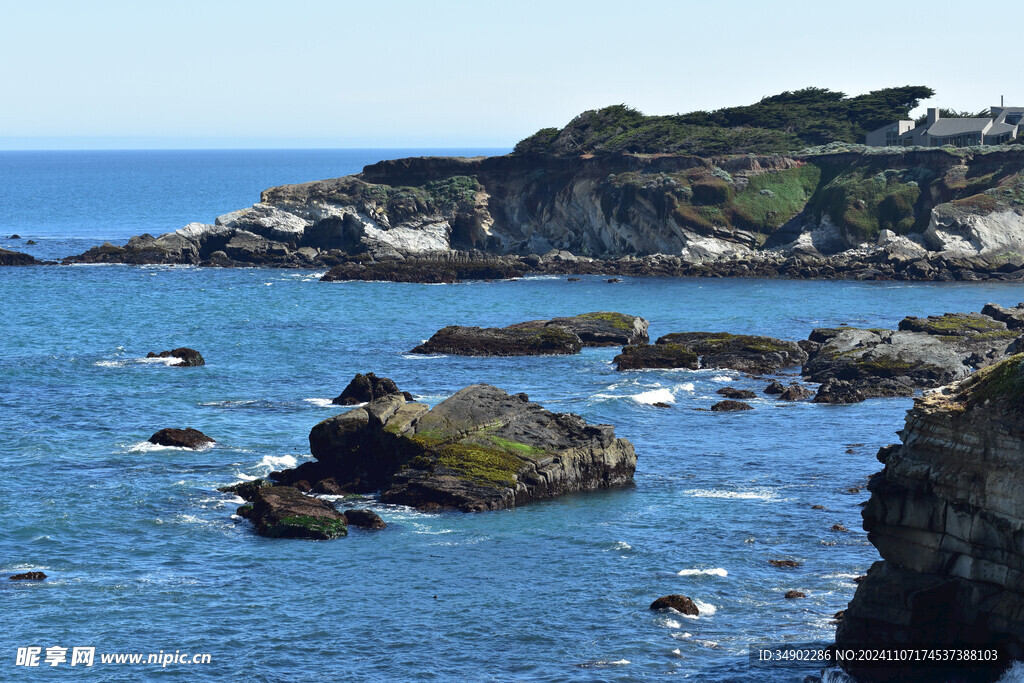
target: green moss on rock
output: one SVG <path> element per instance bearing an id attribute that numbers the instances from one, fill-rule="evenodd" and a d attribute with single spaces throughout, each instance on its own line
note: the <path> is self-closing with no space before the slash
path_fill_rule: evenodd
<path id="1" fill-rule="evenodd" d="M 327 539 L 339 538 L 347 535 L 347 528 L 344 520 L 301 515 L 281 518 L 277 535 L 292 535 L 287 531 L 288 527 L 303 530 L 314 536 L 318 536 Z"/>

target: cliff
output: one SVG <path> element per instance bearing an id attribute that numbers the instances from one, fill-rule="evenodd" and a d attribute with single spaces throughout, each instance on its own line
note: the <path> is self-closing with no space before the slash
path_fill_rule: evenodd
<path id="1" fill-rule="evenodd" d="M 415 158 L 378 162 L 353 176 L 267 189 L 257 205 L 221 216 L 211 225 L 196 223 L 159 237 L 139 236 L 123 246 L 103 245 L 68 261 L 95 262 L 349 266 L 345 277 L 404 279 L 364 270 L 362 265 L 416 258 L 451 260 L 509 257 L 495 272 L 479 266 L 483 277 L 507 277 L 538 270 L 538 263 L 518 260 L 527 255 L 558 255 L 566 272 L 630 273 L 629 268 L 584 264 L 643 259 L 640 274 L 702 274 L 695 266 L 709 266 L 719 274 L 878 279 L 1019 279 L 1024 273 L 1024 147 L 1007 147 L 988 150 L 888 149 L 835 146 L 786 155 L 737 155 L 705 158 L 678 154 L 611 154 L 571 156 L 512 155 L 484 158 Z"/>
<path id="2" fill-rule="evenodd" d="M 964 645 L 1002 646 L 1015 660 L 1024 657 L 1024 402 L 1024 354 L 1018 354 L 934 393 L 919 398 L 907 416 L 901 444 L 881 449 L 879 457 L 886 467 L 870 481 L 871 498 L 862 513 L 870 541 L 884 560 L 875 563 L 857 590 L 836 633 L 837 646 Z M 912 667 L 902 670 L 854 669 L 854 673 L 873 679 L 892 677 L 929 679 L 935 673 Z M 995 677 L 996 671 L 981 671 L 982 677 Z"/>

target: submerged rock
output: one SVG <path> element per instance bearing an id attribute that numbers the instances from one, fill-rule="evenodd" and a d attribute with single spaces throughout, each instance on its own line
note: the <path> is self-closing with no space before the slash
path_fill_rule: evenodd
<path id="1" fill-rule="evenodd" d="M 624 347 L 621 353 L 613 359 L 617 370 L 627 370 L 653 368 L 661 368 L 672 369 L 677 368 L 698 369 L 698 356 L 690 349 L 682 345 L 665 343 L 653 345 L 643 344 Z"/>
<path id="2" fill-rule="evenodd" d="M 801 591 L 795 590 L 790 590 L 785 593 L 784 598 L 787 599 L 794 599 L 805 598 L 806 594 Z"/>
<path id="3" fill-rule="evenodd" d="M 753 410 L 753 407 L 746 403 L 740 401 L 730 400 L 723 400 L 711 406 L 711 411 L 716 412 L 727 412 Z"/>
<path id="4" fill-rule="evenodd" d="M 721 332 L 690 332 L 668 334 L 658 339 L 656 344 L 677 344 L 685 346 L 700 356 L 700 367 L 732 369 L 747 373 L 762 373 L 773 372 L 782 368 L 800 364 L 807 359 L 807 354 L 798 343 L 764 336 L 740 335 Z"/>
<path id="5" fill-rule="evenodd" d="M 868 537 L 881 556 L 860 583 L 836 635 L 837 644 L 876 647 L 924 645 L 932 647 L 1003 646 L 1011 659 L 1024 658 L 1024 573 L 1024 554 L 1020 540 L 1024 535 L 1024 355 L 1016 355 L 941 390 L 916 399 L 901 433 L 901 444 L 878 451 L 885 468 L 868 481 L 871 497 L 862 513 Z M 888 674 L 920 679 L 923 673 L 908 666 L 896 665 Z M 850 672 L 870 676 L 871 672 L 851 667 Z"/>
<path id="6" fill-rule="evenodd" d="M 476 356 L 566 355 L 578 353 L 584 344 L 576 334 L 561 327 L 540 325 L 536 326 L 512 326 L 504 328 L 491 328 L 448 326 L 438 331 L 426 342 L 412 349 L 411 353 L 422 354 L 444 354 Z"/>
<path id="7" fill-rule="evenodd" d="M 357 373 L 340 395 L 332 400 L 332 404 L 341 405 L 352 405 L 370 402 L 377 398 L 394 393 L 403 393 L 407 400 L 413 398 L 406 392 L 400 392 L 397 386 L 391 379 L 384 377 L 379 378 L 372 372 L 365 374 Z"/>
<path id="8" fill-rule="evenodd" d="M 329 540 L 347 535 L 346 517 L 325 501 L 305 495 L 296 488 L 285 486 L 273 486 L 257 489 L 252 504 L 240 507 L 237 514 L 248 519 L 253 523 L 258 534 L 273 538 L 296 538 L 318 540 Z"/>
<path id="9" fill-rule="evenodd" d="M 199 352 L 193 349 L 185 347 L 181 347 L 168 351 L 162 351 L 158 353 L 153 352 L 149 352 L 146 357 L 149 358 L 177 358 L 181 361 L 172 365 L 175 367 L 193 367 L 205 365 L 205 360 Z"/>
<path id="10" fill-rule="evenodd" d="M 415 506 L 422 509 L 455 509 L 470 511 L 509 508 L 566 493 L 631 484 L 636 462 L 633 446 L 626 439 L 616 439 L 611 425 L 589 425 L 577 415 L 553 413 L 530 401 L 525 394 L 510 395 L 495 387 L 481 384 L 468 387 L 430 409 L 425 404 L 406 402 L 401 394 L 392 394 L 317 424 L 310 433 L 310 449 L 317 461 L 271 475 L 284 484 L 333 478 L 346 492 L 380 492 L 380 502 Z"/>
<path id="11" fill-rule="evenodd" d="M 198 450 L 216 442 L 211 438 L 207 436 L 200 431 L 193 428 L 178 429 L 174 428 L 166 428 L 158 431 L 148 439 L 149 443 L 165 446 Z"/>
<path id="12" fill-rule="evenodd" d="M 686 596 L 676 594 L 672 594 L 657 599 L 651 604 L 649 609 L 654 610 L 673 609 L 683 614 L 693 616 L 699 615 L 699 610 L 693 600 Z"/>
<path id="13" fill-rule="evenodd" d="M 31 571 L 10 576 L 8 580 L 17 581 L 22 581 L 26 580 L 31 581 L 41 581 L 46 579 L 47 575 L 40 571 Z"/>
<path id="14" fill-rule="evenodd" d="M 768 564 L 774 567 L 779 568 L 794 568 L 799 567 L 801 563 L 799 561 L 791 560 L 779 560 L 771 559 L 773 560 L 768 560 Z"/>

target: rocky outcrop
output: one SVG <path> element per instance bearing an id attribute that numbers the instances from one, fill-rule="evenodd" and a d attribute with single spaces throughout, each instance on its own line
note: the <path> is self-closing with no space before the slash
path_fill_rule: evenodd
<path id="1" fill-rule="evenodd" d="M 815 393 L 807 388 L 797 383 L 793 383 L 788 386 L 777 396 L 778 400 L 791 401 L 801 401 L 812 397 Z"/>
<path id="2" fill-rule="evenodd" d="M 30 255 L 19 252 L 4 249 L 0 248 L 0 266 L 19 266 L 38 265 L 42 263 Z"/>
<path id="3" fill-rule="evenodd" d="M 146 357 L 149 358 L 178 358 L 179 362 L 170 364 L 175 367 L 195 367 L 205 365 L 205 360 L 199 352 L 193 349 L 185 347 L 180 347 L 169 351 L 153 352 L 149 352 Z"/>
<path id="4" fill-rule="evenodd" d="M 807 357 L 806 352 L 795 342 L 760 336 L 731 334 L 723 332 L 689 332 L 669 334 L 658 339 L 656 344 L 676 344 L 686 346 L 699 355 L 701 367 L 732 369 L 748 373 L 760 373 L 773 372 L 782 368 L 802 363 Z"/>
<path id="5" fill-rule="evenodd" d="M 221 492 L 232 493 L 240 497 L 245 501 L 252 502 L 255 498 L 257 492 L 261 489 L 267 487 L 272 486 L 272 483 L 264 479 L 259 478 L 254 480 L 241 482 L 216 489 Z"/>
<path id="6" fill-rule="evenodd" d="M 17 581 L 42 581 L 48 577 L 44 572 L 38 571 L 31 571 L 10 576 L 8 580 Z"/>
<path id="7" fill-rule="evenodd" d="M 731 412 L 751 410 L 754 408 L 745 402 L 730 400 L 723 400 L 711 406 L 711 412 Z"/>
<path id="8" fill-rule="evenodd" d="M 756 393 L 749 390 L 743 390 L 732 387 L 724 387 L 717 390 L 716 393 L 721 395 L 728 399 L 739 400 L 751 399 L 756 398 Z"/>
<path id="9" fill-rule="evenodd" d="M 414 506 L 423 510 L 452 509 L 471 511 L 509 508 L 567 493 L 631 484 L 637 458 L 630 442 L 616 438 L 610 425 L 589 425 L 576 415 L 552 413 L 529 401 L 525 394 L 510 395 L 499 389 L 484 384 L 467 387 L 430 409 L 424 404 L 408 402 L 399 394 L 392 394 L 317 424 L 310 433 L 310 449 L 317 461 L 271 475 L 280 483 L 290 485 L 303 481 L 312 483 L 331 478 L 347 492 L 371 493 L 379 490 L 381 502 Z"/>
<path id="10" fill-rule="evenodd" d="M 371 510 L 363 509 L 346 509 L 343 514 L 348 526 L 352 526 L 369 529 L 384 529 L 387 525 L 377 514 Z"/>
<path id="11" fill-rule="evenodd" d="M 158 431 L 148 439 L 149 443 L 165 446 L 199 450 L 208 447 L 216 442 L 198 430 L 191 428 L 180 429 L 174 428 L 166 428 Z"/>
<path id="12" fill-rule="evenodd" d="M 648 322 L 643 318 L 615 312 L 593 312 L 574 316 L 517 323 L 504 328 L 489 328 L 448 326 L 434 334 L 428 341 L 413 349 L 411 353 L 430 354 L 439 353 L 459 355 L 491 356 L 540 355 L 576 354 L 583 347 L 597 347 L 644 343 L 648 340 Z"/>
<path id="13" fill-rule="evenodd" d="M 402 393 L 407 400 L 412 400 L 412 396 L 407 392 L 400 392 L 397 386 L 391 379 L 384 377 L 378 378 L 372 371 L 366 374 L 357 373 L 340 395 L 331 400 L 334 405 L 354 405 L 369 402 L 389 394 Z"/>
<path id="14" fill-rule="evenodd" d="M 902 320 L 897 330 L 851 328 L 815 329 L 809 339 L 817 344 L 801 372 L 809 381 L 822 383 L 816 402 L 849 402 L 877 396 L 910 396 L 915 389 L 936 387 L 966 376 L 975 369 L 986 366 L 1005 357 L 1010 346 L 1022 333 L 1007 328 L 1005 323 L 982 314 L 947 314 L 925 318 L 909 317 Z M 840 400 L 845 395 L 851 400 Z"/>
<path id="15" fill-rule="evenodd" d="M 238 508 L 238 514 L 252 522 L 258 534 L 273 538 L 293 538 L 317 540 L 328 540 L 345 536 L 347 532 L 345 517 L 325 501 L 305 495 L 296 488 L 284 486 L 258 488 L 251 503 Z"/>
<path id="16" fill-rule="evenodd" d="M 916 400 L 901 434 L 902 443 L 880 449 L 878 456 L 885 468 L 869 480 L 870 499 L 862 514 L 869 540 L 882 555 L 859 586 L 836 633 L 838 646 L 903 646 L 917 644 L 932 646 L 1001 645 L 1013 659 L 1024 658 L 1024 552 L 1021 545 L 1024 527 L 1024 355 L 1016 355 L 965 379 Z M 909 680 L 925 680 L 921 669 L 895 667 L 886 674 Z M 876 671 L 851 669 L 869 679 L 880 676 Z"/>
<path id="17" fill-rule="evenodd" d="M 677 594 L 673 594 L 658 598 L 650 605 L 649 609 L 656 610 L 672 609 L 682 614 L 693 616 L 699 616 L 699 609 L 691 598 Z"/>
<path id="18" fill-rule="evenodd" d="M 574 333 L 561 327 L 537 325 L 515 325 L 504 328 L 490 328 L 450 326 L 441 329 L 422 344 L 412 349 L 410 353 L 423 354 L 447 354 L 473 356 L 565 355 L 578 353 L 583 345 L 579 337 Z"/>
<path id="19" fill-rule="evenodd" d="M 687 347 L 680 344 L 661 343 L 652 345 L 646 344 L 627 346 L 613 360 L 616 364 L 616 369 L 620 371 L 653 368 L 675 369 L 676 368 L 695 369 L 699 367 L 697 354 Z"/>

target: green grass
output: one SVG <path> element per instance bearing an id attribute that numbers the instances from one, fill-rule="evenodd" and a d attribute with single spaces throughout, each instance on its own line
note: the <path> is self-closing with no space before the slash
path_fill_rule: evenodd
<path id="1" fill-rule="evenodd" d="M 579 319 L 590 320 L 598 320 L 610 323 L 616 329 L 627 331 L 633 328 L 633 318 L 620 313 L 610 312 L 593 312 L 574 316 Z"/>
<path id="2" fill-rule="evenodd" d="M 451 470 L 459 476 L 472 480 L 478 483 L 499 487 L 506 487 L 514 485 L 518 471 L 524 466 L 521 459 L 501 449 L 484 447 L 477 444 L 455 443 L 439 446 L 437 463 Z"/>
<path id="3" fill-rule="evenodd" d="M 1024 353 L 1019 353 L 992 366 L 979 370 L 961 386 L 961 392 L 959 398 L 971 406 L 994 400 L 1009 402 L 1013 406 L 1019 410 L 1024 396 Z"/>
<path id="4" fill-rule="evenodd" d="M 506 451 L 516 453 L 523 456 L 532 457 L 545 455 L 548 452 L 543 449 L 523 443 L 518 442 L 490 434 L 487 438 L 499 448 Z"/>
<path id="5" fill-rule="evenodd" d="M 939 317 L 932 317 L 920 319 L 907 319 L 900 325 L 901 329 L 943 336 L 961 336 L 973 339 L 987 339 L 1014 338 L 1018 336 L 1016 332 L 1006 329 L 1004 324 L 991 319 L 953 314 L 946 314 Z"/>
<path id="6" fill-rule="evenodd" d="M 280 526 L 285 527 L 297 527 L 321 534 L 328 538 L 335 538 L 347 535 L 347 529 L 344 520 L 325 518 L 302 515 L 282 518 L 280 522 Z"/>
<path id="7" fill-rule="evenodd" d="M 821 177 L 821 169 L 809 163 L 796 168 L 750 176 L 747 187 L 736 195 L 734 202 L 733 223 L 739 226 L 769 234 L 790 220 L 802 211 L 817 188 Z"/>

